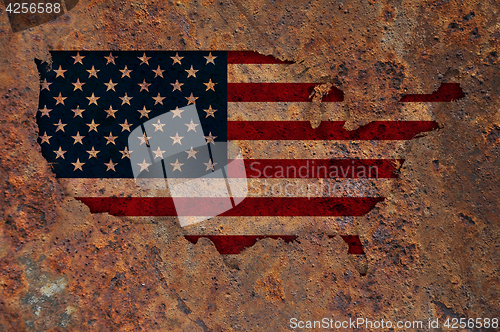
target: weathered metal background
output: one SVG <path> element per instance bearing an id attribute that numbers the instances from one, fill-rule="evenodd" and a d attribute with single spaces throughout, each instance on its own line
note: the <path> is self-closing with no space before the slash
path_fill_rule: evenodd
<path id="1" fill-rule="evenodd" d="M 389 320 L 425 320 L 438 317 L 500 317 L 500 216 L 500 102 L 500 76 L 498 58 L 500 42 L 499 4 L 496 0 L 478 1 L 439 0 L 433 1 L 199 1 L 118 1 L 82 0 L 71 11 L 52 22 L 13 34 L 4 7 L 0 8 L 0 331 L 168 330 L 173 331 L 287 331 L 290 317 L 308 319 L 361 317 Z M 36 143 L 38 133 L 35 121 L 39 87 L 34 58 L 47 58 L 49 49 L 62 50 L 199 50 L 252 50 L 297 62 L 291 68 L 293 75 L 331 83 L 345 91 L 345 102 L 339 112 L 346 112 L 349 130 L 381 118 L 397 117 L 403 106 L 395 102 L 405 93 L 431 93 L 443 82 L 460 82 L 467 98 L 451 103 L 434 104 L 416 112 L 428 112 L 443 128 L 405 144 L 406 161 L 386 200 L 368 215 L 352 223 L 303 227 L 298 242 L 288 243 L 278 240 L 264 240 L 235 257 L 222 257 L 207 239 L 193 245 L 182 237 L 184 231 L 172 217 L 138 223 L 129 219 L 89 213 L 87 206 L 65 196 Z M 347 245 L 338 237 L 330 239 L 322 235 L 328 227 L 346 234 L 360 234 L 368 260 L 359 262 L 347 254 Z M 316 121 L 329 115 L 311 109 L 307 116 Z"/>

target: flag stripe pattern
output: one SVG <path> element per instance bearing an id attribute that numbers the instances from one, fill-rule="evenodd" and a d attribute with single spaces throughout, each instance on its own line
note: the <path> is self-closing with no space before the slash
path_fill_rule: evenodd
<path id="1" fill-rule="evenodd" d="M 126 143 L 127 134 L 146 121 L 169 111 L 176 117 L 176 109 L 195 103 L 201 122 L 201 128 L 208 144 L 230 140 L 240 146 L 245 158 L 245 168 L 250 184 L 265 188 L 269 179 L 274 185 L 286 185 L 295 178 L 308 187 L 324 180 L 338 179 L 348 185 L 352 180 L 366 185 L 366 181 L 398 178 L 398 169 L 404 161 L 398 154 L 397 141 L 405 141 L 439 127 L 434 121 L 376 121 L 353 131 L 344 130 L 345 121 L 324 121 L 314 130 L 308 122 L 293 114 L 302 114 L 303 107 L 311 104 L 315 90 L 322 83 L 281 81 L 255 82 L 242 76 L 250 68 L 268 68 L 276 66 L 278 72 L 292 63 L 253 52 L 63 52 L 52 52 L 52 68 L 45 63 L 37 62 L 41 77 L 39 112 L 37 116 L 42 152 L 58 177 L 69 186 L 77 179 L 80 187 L 91 188 L 106 179 L 126 180 L 133 177 L 130 168 L 130 155 Z M 246 198 L 239 205 L 214 218 L 230 222 L 234 219 L 288 217 L 292 222 L 308 216 L 313 223 L 324 217 L 360 216 L 369 212 L 384 197 L 350 195 L 356 191 L 348 190 L 335 193 L 316 192 L 315 196 L 273 194 L 273 192 Z M 95 212 L 106 212 L 119 216 L 176 216 L 176 211 L 171 197 L 150 197 L 146 194 L 135 197 L 111 197 L 105 190 L 93 191 L 91 196 L 75 196 Z M 406 95 L 399 102 L 445 102 L 461 98 L 465 95 L 457 84 L 449 83 L 429 95 Z M 216 197 L 186 198 L 186 206 L 196 203 L 190 213 L 194 216 L 202 216 L 213 205 L 224 204 Z M 332 86 L 320 99 L 325 106 L 344 101 L 344 92 Z M 172 140 L 175 145 L 195 127 L 187 122 Z M 253 241 L 273 234 L 253 235 L 247 232 L 234 238 L 238 242 Z M 234 253 L 239 250 L 225 249 L 216 245 L 221 252 Z M 221 237 L 210 239 L 224 243 L 232 242 Z M 376 167 L 377 173 L 358 171 Z M 147 144 L 147 135 L 136 138 Z M 231 70 L 242 65 L 249 66 L 244 70 Z M 227 174 L 236 178 L 240 174 Z"/>
<path id="2" fill-rule="evenodd" d="M 238 140 L 349 140 L 410 140 L 420 133 L 431 131 L 438 128 L 437 122 L 432 121 L 374 121 L 356 130 L 348 131 L 344 128 L 345 121 L 323 121 L 318 128 L 313 129 L 309 121 L 230 121 L 228 124 L 229 139 Z"/>
<path id="3" fill-rule="evenodd" d="M 329 197 L 385 197 L 384 192 L 391 186 L 393 178 L 305 178 L 282 177 L 276 178 L 262 176 L 247 178 L 248 192 L 247 197 Z M 118 179 L 114 178 L 104 179 L 58 178 L 59 182 L 69 196 L 76 197 L 93 197 L 97 198 L 104 197 L 169 197 L 173 196 L 163 180 L 163 185 L 155 187 L 151 186 L 147 189 L 138 186 L 135 179 Z M 211 190 L 209 186 L 203 191 L 204 197 L 220 197 L 219 192 Z M 220 185 L 225 186 L 225 179 L 219 179 Z M 269 175 L 268 170 L 264 170 L 262 175 Z M 154 184 L 161 184 L 156 179 L 152 179 Z M 185 178 L 177 178 L 182 182 Z M 175 180 L 170 178 L 169 183 Z"/>
<path id="4" fill-rule="evenodd" d="M 458 100 L 465 97 L 465 94 L 458 83 L 442 83 L 438 89 L 434 92 L 430 94 L 409 94 L 402 97 L 400 101 L 404 103 L 411 102 L 449 102 L 453 101 Z"/>
<path id="5" fill-rule="evenodd" d="M 247 175 L 252 178 L 396 178 L 398 175 L 396 165 L 400 165 L 405 161 L 402 159 L 311 159 L 247 159 L 245 162 L 245 170 Z M 228 177 L 237 177 L 237 174 L 228 173 Z M 367 170 L 367 172 L 360 172 Z"/>
<path id="6" fill-rule="evenodd" d="M 282 239 L 286 244 L 297 240 L 297 236 L 291 235 L 255 235 L 249 236 L 227 235 L 185 235 L 186 240 L 187 240 L 195 245 L 200 238 L 206 238 L 210 239 L 221 254 L 238 254 L 243 250 L 254 245 L 258 240 L 266 238 L 277 239 Z M 341 238 L 349 245 L 348 253 L 351 254 L 360 255 L 365 254 L 359 236 L 351 235 L 341 235 Z M 335 235 L 329 235 L 330 239 Z"/>
<path id="7" fill-rule="evenodd" d="M 260 54 L 261 53 L 250 51 L 229 51 L 227 57 L 227 61 L 228 65 L 233 64 L 291 64 L 294 62 L 280 60 L 272 56 Z"/>
<path id="8" fill-rule="evenodd" d="M 369 212 L 379 202 L 384 199 L 379 197 L 257 197 L 247 197 L 237 206 L 219 215 L 220 216 L 301 216 L 305 215 L 314 216 L 360 216 Z M 178 198 L 174 206 L 173 198 L 157 197 L 138 198 L 120 197 L 80 197 L 79 200 L 88 205 L 93 213 L 102 213 L 107 212 L 116 216 L 177 216 L 176 209 L 179 210 L 179 204 L 182 204 L 183 210 L 189 212 L 186 216 L 207 216 L 212 215 L 212 208 L 224 204 L 226 198 L 208 197 L 202 198 L 188 197 Z M 185 202 L 179 203 L 180 198 Z"/>
<path id="9" fill-rule="evenodd" d="M 314 88 L 321 84 L 309 83 L 228 83 L 228 102 L 306 102 L 310 101 Z M 343 92 L 337 88 L 332 88 L 330 92 L 323 97 L 322 102 L 342 102 L 344 99 Z"/>

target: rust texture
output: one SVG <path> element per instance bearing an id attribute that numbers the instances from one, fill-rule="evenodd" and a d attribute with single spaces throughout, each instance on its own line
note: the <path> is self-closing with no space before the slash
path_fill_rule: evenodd
<path id="1" fill-rule="evenodd" d="M 70 12 L 48 23 L 15 33 L 11 31 L 4 5 L 0 7 L 0 331 L 135 331 L 146 330 L 179 331 L 289 331 L 289 318 L 308 319 L 362 317 L 378 320 L 422 320 L 451 317 L 500 317 L 499 251 L 500 81 L 498 57 L 500 42 L 499 4 L 496 0 L 476 1 L 441 0 L 421 1 L 193 1 L 81 0 Z M 400 178 L 383 190 L 387 199 L 364 217 L 338 225 L 324 224 L 299 227 L 299 241 L 263 240 L 236 256 L 222 257 L 207 238 L 193 244 L 182 238 L 185 232 L 174 218 L 146 219 L 142 221 L 90 213 L 86 206 L 67 196 L 40 152 L 36 120 L 39 86 L 34 58 L 47 59 L 49 50 L 84 50 L 251 50 L 296 62 L 290 66 L 290 77 L 320 82 L 343 89 L 346 100 L 337 112 L 346 116 L 348 130 L 378 119 L 397 118 L 405 105 L 395 103 L 406 93 L 433 93 L 442 82 L 459 82 L 467 97 L 455 102 L 429 105 L 425 110 L 416 108 L 418 114 L 429 114 L 442 128 L 407 143 Z M 339 237 L 327 238 L 328 228 L 347 234 L 359 234 L 366 253 L 366 261 L 347 255 L 347 245 Z M 315 123 L 329 117 L 316 102 L 311 110 L 295 110 Z"/>

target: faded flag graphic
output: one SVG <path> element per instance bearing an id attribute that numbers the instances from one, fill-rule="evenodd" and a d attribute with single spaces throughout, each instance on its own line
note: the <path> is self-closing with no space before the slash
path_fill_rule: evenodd
<path id="1" fill-rule="evenodd" d="M 153 216 L 178 216 L 182 226 L 205 220 L 231 226 L 234 234 L 223 235 L 209 234 L 194 226 L 192 235 L 185 237 L 194 242 L 201 236 L 209 236 L 222 253 L 237 253 L 238 243 L 249 243 L 266 236 L 294 240 L 293 229 L 277 223 L 277 218 L 290 218 L 295 224 L 304 218 L 313 223 L 329 218 L 350 218 L 366 214 L 385 197 L 374 188 L 398 176 L 397 169 L 404 161 L 398 153 L 401 143 L 438 127 L 436 122 L 412 118 L 372 122 L 353 131 L 344 130 L 344 121 L 333 118 L 315 128 L 299 113 L 317 97 L 327 110 L 343 100 L 343 92 L 335 87 L 317 82 L 289 82 L 279 71 L 292 64 L 252 52 L 191 51 L 128 51 L 124 52 L 86 51 L 51 51 L 52 64 L 37 62 L 41 79 L 39 110 L 37 115 L 42 153 L 68 192 L 88 206 L 92 212 L 132 217 Z M 450 83 L 427 95 L 406 95 L 399 102 L 445 102 L 464 97 L 459 85 Z M 363 250 L 358 236 L 344 235 L 350 253 L 361 254 Z M 267 234 L 255 234 L 263 225 L 267 225 Z"/>

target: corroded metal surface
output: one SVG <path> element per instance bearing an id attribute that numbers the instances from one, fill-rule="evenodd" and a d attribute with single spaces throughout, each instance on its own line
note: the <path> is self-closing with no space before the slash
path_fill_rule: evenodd
<path id="1" fill-rule="evenodd" d="M 290 317 L 305 319 L 364 317 L 373 319 L 422 320 L 438 317 L 500 317 L 499 253 L 500 123 L 498 52 L 500 43 L 499 5 L 496 1 L 466 2 L 448 0 L 409 2 L 356 1 L 330 2 L 303 1 L 243 2 L 207 1 L 115 1 L 83 0 L 68 13 L 46 24 L 16 33 L 11 32 L 4 6 L 0 10 L 0 205 L 0 331 L 85 330 L 268 331 L 287 330 Z M 90 213 L 86 206 L 65 195 L 39 150 L 35 120 L 39 87 L 34 58 L 45 58 L 53 50 L 209 50 L 252 50 L 293 61 L 290 77 L 332 84 L 345 92 L 345 103 L 330 115 L 319 109 L 302 111 L 312 122 L 345 114 L 349 130 L 374 120 L 396 118 L 409 106 L 395 103 L 404 93 L 431 93 L 443 82 L 459 82 L 467 97 L 456 102 L 414 107 L 418 115 L 430 115 L 442 128 L 404 145 L 405 160 L 400 177 L 390 189 L 382 188 L 388 198 L 365 217 L 339 222 L 327 220 L 321 225 L 306 223 L 300 229 L 299 242 L 266 239 L 236 256 L 221 256 L 206 238 L 193 245 L 182 237 L 185 232 L 173 217 L 137 220 Z M 338 236 L 330 239 L 324 233 L 333 230 L 362 237 L 367 261 L 358 261 L 347 254 L 347 246 Z"/>

